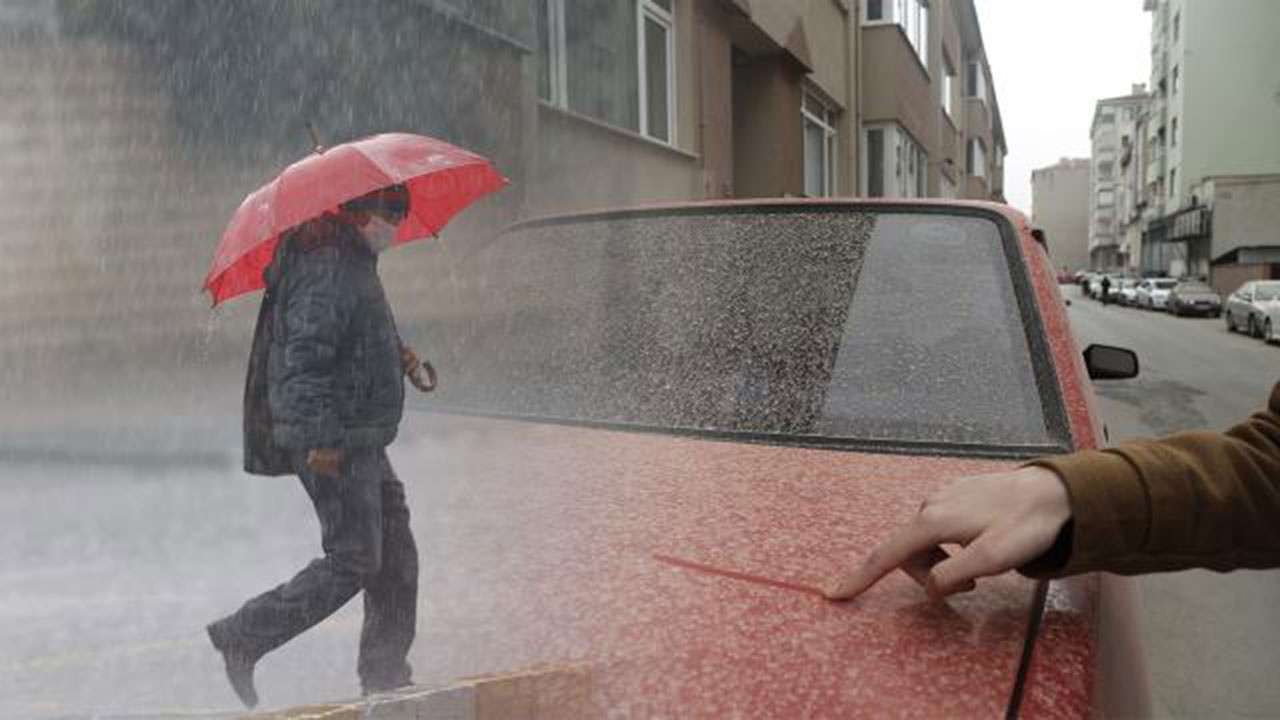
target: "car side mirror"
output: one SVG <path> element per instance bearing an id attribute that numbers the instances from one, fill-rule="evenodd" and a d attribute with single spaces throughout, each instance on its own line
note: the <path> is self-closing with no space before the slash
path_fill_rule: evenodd
<path id="1" fill-rule="evenodd" d="M 1136 377 L 1139 373 L 1139 362 L 1136 353 L 1128 349 L 1106 345 L 1092 344 L 1086 348 L 1083 355 L 1090 380 L 1128 379 Z"/>

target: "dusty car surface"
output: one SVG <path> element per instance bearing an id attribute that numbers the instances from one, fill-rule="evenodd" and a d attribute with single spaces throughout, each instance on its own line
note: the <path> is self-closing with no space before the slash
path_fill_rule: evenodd
<path id="1" fill-rule="evenodd" d="M 1041 584 L 1012 574 L 982 582 L 976 592 L 932 604 L 906 575 L 896 574 L 853 603 L 829 603 L 817 589 L 838 570 L 849 568 L 939 485 L 958 476 L 1013 467 L 1029 457 L 1096 446 L 1102 440 L 1086 366 L 1072 339 L 1052 268 L 1021 214 L 1003 205 L 955 202 L 765 201 L 626 210 L 529 221 L 459 258 L 435 291 L 441 387 L 428 425 L 455 448 L 436 479 L 446 499 L 432 514 L 425 550 L 422 642 L 436 649 L 418 677 L 426 682 L 532 667 L 570 667 L 582 683 L 532 683 L 527 692 L 556 715 L 706 717 L 1065 716 L 1145 711 L 1146 688 L 1129 581 L 1101 575 Z"/>
<path id="2" fill-rule="evenodd" d="M 1266 328 L 1271 311 L 1280 309 L 1280 281 L 1251 281 L 1243 284 L 1228 296 L 1223 305 L 1226 325 L 1229 332 L 1244 331 L 1254 337 L 1270 337 Z"/>

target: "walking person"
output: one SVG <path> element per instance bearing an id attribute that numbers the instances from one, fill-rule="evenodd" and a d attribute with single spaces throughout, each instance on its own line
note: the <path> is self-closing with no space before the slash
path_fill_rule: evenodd
<path id="1" fill-rule="evenodd" d="M 207 626 L 210 641 L 223 656 L 228 680 L 245 705 L 252 708 L 258 700 L 253 678 L 255 665 L 263 656 L 331 615 L 363 590 L 364 618 L 359 648 L 358 675 L 365 695 L 409 685 L 412 671 L 406 657 L 415 634 L 418 573 L 418 558 L 402 484 L 389 463 L 385 448 L 395 439 L 403 411 L 405 374 L 421 390 L 434 386 L 434 375 L 400 339 L 377 272 L 377 254 L 391 245 L 397 227 L 408 211 L 409 193 L 399 184 L 351 200 L 283 234 L 264 274 L 266 289 L 251 350 L 245 393 L 245 465 L 248 472 L 267 475 L 296 474 L 312 503 L 321 529 L 323 554 L 287 582 L 246 602 L 238 611 Z M 429 381 L 419 374 L 426 367 Z"/>
<path id="2" fill-rule="evenodd" d="M 1105 306 L 1109 304 L 1111 284 L 1109 276 L 1104 275 L 1101 281 L 1100 290 L 1100 298 L 1103 305 Z"/>

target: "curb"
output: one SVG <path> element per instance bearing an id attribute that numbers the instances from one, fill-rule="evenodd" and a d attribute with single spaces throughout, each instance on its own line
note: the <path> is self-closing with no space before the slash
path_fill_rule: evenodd
<path id="1" fill-rule="evenodd" d="M 587 668 L 578 665 L 556 664 L 535 666 L 525 670 L 466 679 L 442 688 L 417 687 L 355 701 L 303 706 L 265 713 L 243 716 L 254 720 L 537 720 L 543 718 L 573 718 L 589 716 L 590 680 Z"/>

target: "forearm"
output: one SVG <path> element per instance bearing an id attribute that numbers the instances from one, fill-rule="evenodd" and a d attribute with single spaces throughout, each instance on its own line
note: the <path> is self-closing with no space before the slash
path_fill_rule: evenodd
<path id="1" fill-rule="evenodd" d="M 1033 576 L 1059 576 L 1099 570 L 1128 574 L 1200 567 L 1218 570 L 1280 566 L 1280 384 L 1273 392 L 1268 409 L 1224 434 L 1204 432 L 1184 433 L 1157 440 L 1127 442 L 1110 449 L 1039 460 L 1034 463 L 1054 470 L 1064 482 L 1070 498 L 1072 519 L 1054 549 L 1022 570 Z"/>

